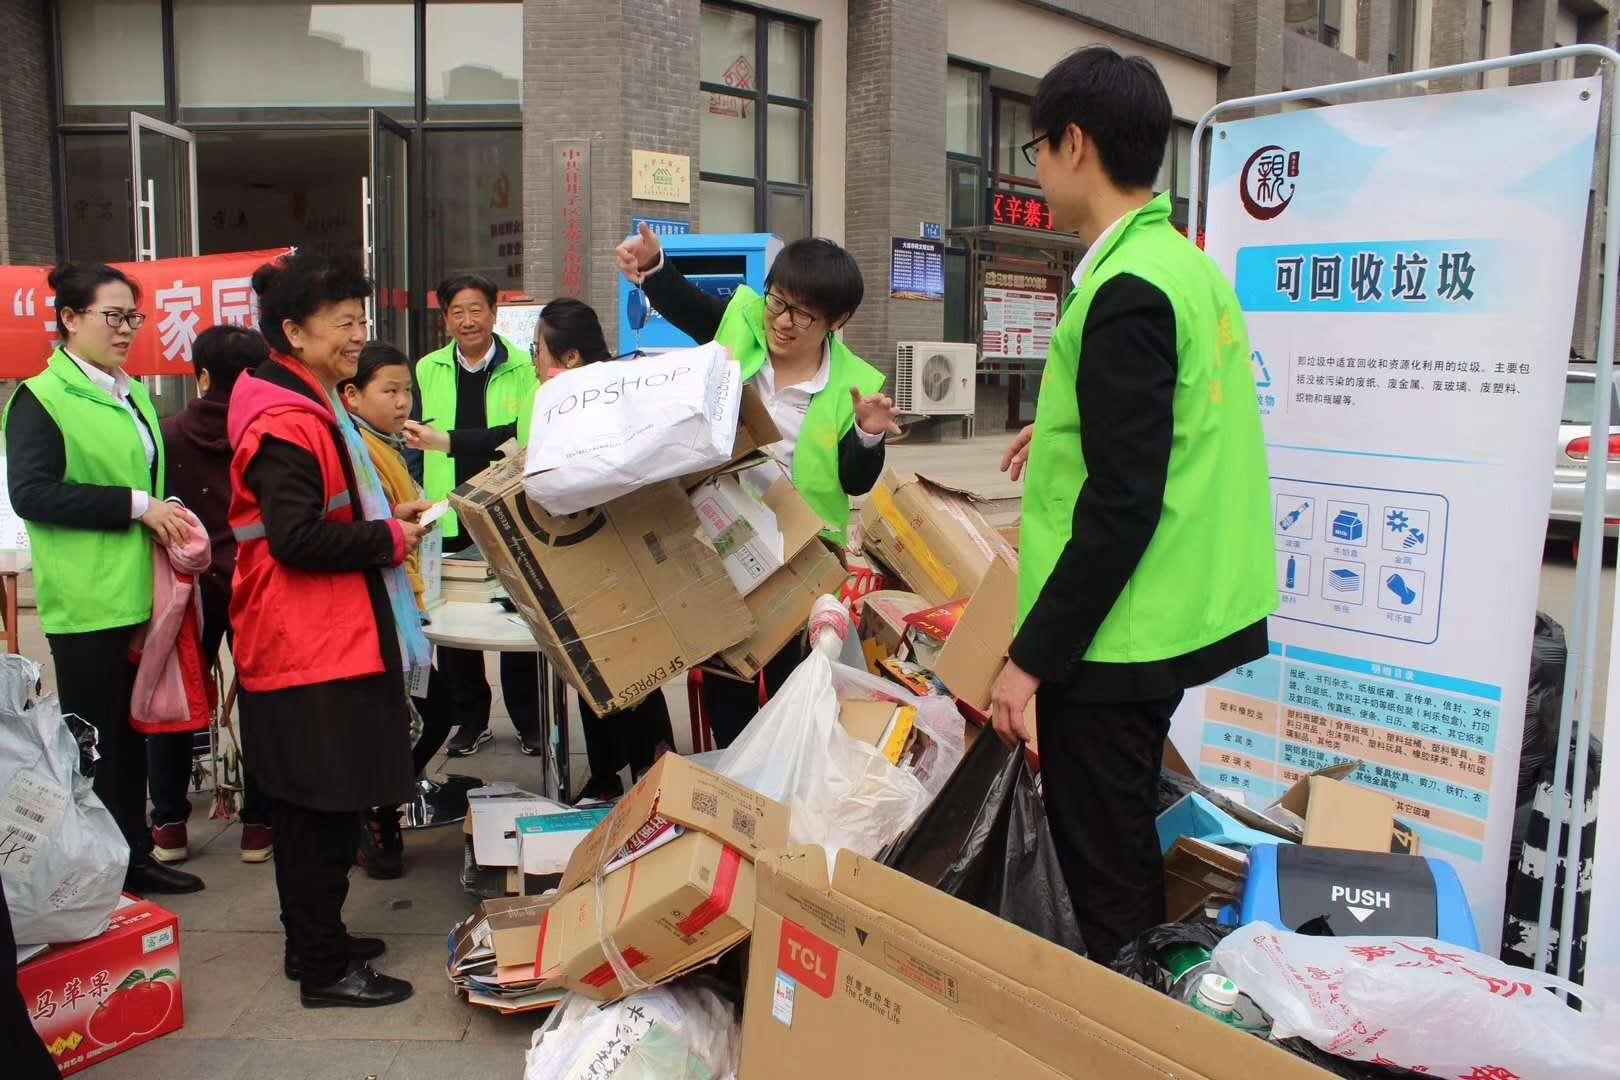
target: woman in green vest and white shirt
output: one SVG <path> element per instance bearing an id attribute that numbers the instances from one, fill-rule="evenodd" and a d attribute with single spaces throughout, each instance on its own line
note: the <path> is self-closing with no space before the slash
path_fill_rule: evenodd
<path id="1" fill-rule="evenodd" d="M 94 790 L 116 820 L 131 849 L 124 890 L 138 894 L 191 892 L 203 888 L 201 879 L 151 860 L 152 836 L 146 820 L 146 739 L 130 726 L 130 702 L 135 670 L 128 653 L 134 631 L 150 622 L 153 605 L 153 544 L 182 540 L 188 511 L 163 499 L 164 451 L 158 420 L 145 389 L 123 372 L 135 334 L 146 318 L 138 311 L 139 291 L 121 271 L 103 264 L 63 263 L 49 274 L 62 346 L 53 352 L 44 371 L 23 383 L 8 405 L 4 419 L 10 500 L 29 531 L 39 615 L 54 659 L 61 707 L 95 726 L 100 740 Z"/>
<path id="2" fill-rule="evenodd" d="M 785 246 L 768 271 L 764 297 L 743 285 L 728 301 L 702 292 L 664 259 L 659 240 L 645 224 L 615 251 L 619 268 L 631 282 L 641 285 L 654 309 L 697 342 L 724 344 L 762 398 L 784 438 L 768 449 L 788 471 L 801 495 L 824 521 L 823 537 L 842 547 L 850 518 L 850 496 L 868 493 L 880 475 L 884 464 L 883 437 L 899 430 L 895 403 L 881 392 L 884 376 L 834 336 L 857 310 L 865 292 L 861 272 L 851 254 L 827 239 L 801 239 Z M 758 693 L 752 685 L 713 679 L 710 697 L 712 727 L 719 746 L 727 746 L 758 710 Z M 797 664 L 798 652 L 790 647 L 765 667 L 766 689 L 772 694 Z"/>

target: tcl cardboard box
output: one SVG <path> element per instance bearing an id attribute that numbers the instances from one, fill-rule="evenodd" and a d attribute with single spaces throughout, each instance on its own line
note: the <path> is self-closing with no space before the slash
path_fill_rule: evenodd
<path id="1" fill-rule="evenodd" d="M 152 903 L 125 896 L 104 934 L 88 941 L 50 950 L 18 968 L 17 984 L 36 1030 L 64 1077 L 182 1027 L 185 1019 L 180 973 L 179 927 L 177 916 Z"/>
<path id="2" fill-rule="evenodd" d="M 613 813 L 577 847 L 562 880 L 559 898 L 547 913 L 540 928 L 534 962 L 536 976 L 600 1000 L 616 1000 L 626 993 L 608 957 L 601 931 L 605 930 L 628 968 L 645 983 L 657 984 L 713 959 L 748 937 L 754 917 L 754 860 L 763 850 L 786 843 L 789 815 L 786 807 L 673 754 L 664 756 L 615 807 Z M 606 868 L 601 885 L 604 918 L 598 920 L 597 868 Z"/>
<path id="3" fill-rule="evenodd" d="M 495 464 L 451 493 L 452 504 L 532 631 L 546 656 L 599 714 L 628 708 L 686 669 L 749 637 L 754 622 L 716 553 L 699 537 L 699 526 L 684 489 L 675 481 L 653 485 L 595 509 L 565 516 L 551 516 L 525 496 L 520 459 Z"/>
<path id="4" fill-rule="evenodd" d="M 875 862 L 841 851 L 830 883 L 823 849 L 805 847 L 770 853 L 758 863 L 757 900 L 743 1023 L 739 1080 L 891 1080 L 896 1077 L 981 1077 L 999 1080 L 1048 1080 L 1055 1077 L 1120 1080 L 1322 1080 L 1326 1073 L 1260 1040 Z"/>
<path id="5" fill-rule="evenodd" d="M 998 555 L 1016 567 L 1017 554 L 996 529 L 989 525 L 968 496 L 917 476 L 904 477 L 888 472 L 882 477 L 863 508 L 861 517 L 865 549 L 897 573 L 911 589 L 935 605 L 975 593 Z"/>
<path id="6" fill-rule="evenodd" d="M 811 539 L 786 566 L 772 575 L 746 598 L 746 607 L 753 620 L 754 630 L 744 641 L 721 651 L 720 657 L 728 667 L 744 678 L 751 679 L 784 647 L 803 631 L 815 600 L 823 594 L 836 594 L 847 573 L 836 555 L 817 539 Z"/>

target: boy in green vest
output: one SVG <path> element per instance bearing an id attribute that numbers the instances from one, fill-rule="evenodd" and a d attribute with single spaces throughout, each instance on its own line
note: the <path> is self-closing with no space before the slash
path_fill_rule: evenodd
<path id="1" fill-rule="evenodd" d="M 1058 854 L 1089 953 L 1104 965 L 1141 932 L 1166 921 L 1162 858 L 1155 828 L 1158 774 L 1171 717 L 1187 689 L 1268 653 L 1266 618 L 1277 604 L 1268 472 L 1244 318 L 1227 279 L 1172 225 L 1170 197 L 1152 192 L 1171 129 L 1171 106 L 1162 81 L 1147 60 L 1092 46 L 1067 56 L 1042 79 L 1033 108 L 1033 139 L 1022 147 L 1050 204 L 1055 227 L 1088 243 L 1051 342 L 1034 424 L 1021 433 L 1002 466 L 1026 474 L 1017 632 L 992 694 L 992 725 L 1006 742 L 1030 739 L 1024 710 L 1035 698 L 1045 802 Z"/>
<path id="2" fill-rule="evenodd" d="M 665 260 L 658 239 L 645 223 L 616 250 L 617 265 L 630 281 L 641 286 L 656 311 L 698 343 L 720 342 L 740 365 L 742 378 L 754 384 L 783 437 L 769 449 L 791 476 L 798 491 L 824 521 L 823 537 L 842 548 L 850 515 L 850 496 L 869 492 L 884 468 L 884 434 L 899 433 L 895 403 L 880 392 L 885 378 L 835 336 L 858 308 L 865 292 L 861 272 L 852 255 L 828 239 L 802 239 L 786 245 L 770 266 L 763 296 L 744 285 L 728 299 L 711 296 L 684 278 L 679 269 Z M 711 722 L 718 746 L 728 746 L 760 707 L 759 693 L 752 684 L 708 679 Z M 798 663 L 798 650 L 789 647 L 766 665 L 766 693 L 774 693 Z M 768 464 L 761 469 L 760 487 L 767 486 L 777 467 Z"/>

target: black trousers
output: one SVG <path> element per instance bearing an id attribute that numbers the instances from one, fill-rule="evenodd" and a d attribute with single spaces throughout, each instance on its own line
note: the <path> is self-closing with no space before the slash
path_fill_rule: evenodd
<path id="1" fill-rule="evenodd" d="M 422 721 L 422 731 L 412 750 L 414 773 L 420 779 L 426 767 L 446 742 L 454 723 L 453 686 L 436 666 L 430 671 L 426 698 L 412 698 Z"/>
<path id="2" fill-rule="evenodd" d="M 14 933 L 6 900 L 0 888 L 0 1047 L 5 1047 L 14 1064 L 7 1073 L 17 1080 L 59 1080 L 60 1074 L 49 1053 L 33 1027 L 28 1007 L 18 988 Z"/>
<path id="3" fill-rule="evenodd" d="M 674 742 L 670 715 L 664 694 L 658 689 L 627 710 L 601 717 L 582 699 L 583 728 L 591 777 L 598 779 L 617 774 L 627 766 L 631 767 L 633 779 L 652 765 L 661 743 L 673 749 Z"/>
<path id="4" fill-rule="evenodd" d="M 344 976 L 348 963 L 346 929 L 341 913 L 348 893 L 348 872 L 354 859 L 358 834 L 357 813 L 316 810 L 280 800 L 271 800 L 271 813 L 276 842 L 275 872 L 288 955 L 296 954 L 302 963 L 306 985 L 325 986 Z"/>
<path id="5" fill-rule="evenodd" d="M 757 678 L 743 681 L 705 673 L 703 685 L 710 723 L 717 747 L 723 749 L 730 745 L 760 710 L 760 698 Z M 764 666 L 767 700 L 775 695 L 805 656 L 803 641 L 796 639 L 786 646 Z"/>
<path id="6" fill-rule="evenodd" d="M 73 634 L 47 636 L 56 671 L 56 681 L 62 712 L 76 714 L 97 729 L 100 759 L 96 762 L 93 790 L 113 816 L 130 847 L 130 867 L 138 867 L 150 862 L 152 840 L 146 816 L 147 776 L 147 739 L 130 725 L 130 705 L 136 668 L 128 653 L 136 626 Z"/>
<path id="7" fill-rule="evenodd" d="M 1158 807 L 1157 782 L 1171 717 L 1183 695 L 1151 701 L 1112 703 L 1077 702 L 1060 687 L 1040 689 L 1037 702 L 1038 738 L 1045 805 L 1058 858 L 1076 910 L 1078 924 L 1091 958 L 1108 966 L 1122 946 L 1166 920 L 1163 861 L 1155 826 Z"/>
<path id="8" fill-rule="evenodd" d="M 486 677 L 483 653 L 440 646 L 437 651 L 438 672 L 447 682 L 452 719 L 465 729 L 484 730 L 489 724 L 492 696 Z M 514 727 L 521 734 L 535 734 L 539 729 L 538 654 L 506 652 L 500 655 L 500 675 L 504 699 Z"/>

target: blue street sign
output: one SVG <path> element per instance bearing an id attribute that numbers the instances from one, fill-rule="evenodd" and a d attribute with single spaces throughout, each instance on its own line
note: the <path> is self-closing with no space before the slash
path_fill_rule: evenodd
<path id="1" fill-rule="evenodd" d="M 630 233 L 637 233 L 641 224 L 646 224 L 652 233 L 659 236 L 688 234 L 692 231 L 690 222 L 678 220 L 643 217 L 636 216 L 630 219 Z"/>

